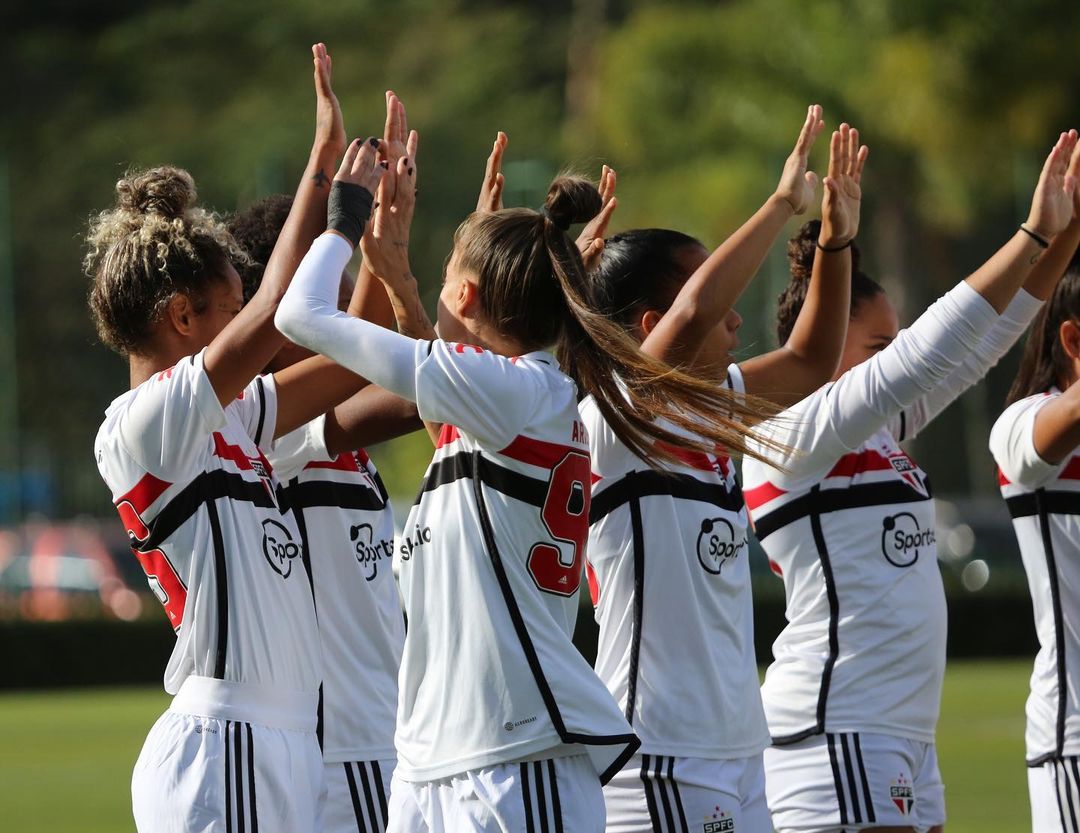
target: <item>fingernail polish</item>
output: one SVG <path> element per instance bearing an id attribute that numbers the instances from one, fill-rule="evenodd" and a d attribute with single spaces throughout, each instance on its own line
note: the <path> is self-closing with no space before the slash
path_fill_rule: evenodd
<path id="1" fill-rule="evenodd" d="M 368 138 L 368 142 L 372 147 L 377 148 L 379 147 L 379 140 L 373 137 Z"/>
<path id="2" fill-rule="evenodd" d="M 409 176 L 412 176 L 414 172 L 414 168 L 410 167 L 407 172 Z"/>
<path id="3" fill-rule="evenodd" d="M 388 169 L 389 167 L 389 162 L 385 160 L 384 160 L 379 163 L 382 168 L 384 169 Z"/>

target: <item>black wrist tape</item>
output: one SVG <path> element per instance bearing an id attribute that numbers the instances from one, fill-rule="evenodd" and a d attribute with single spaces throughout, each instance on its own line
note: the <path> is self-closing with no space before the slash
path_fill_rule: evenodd
<path id="1" fill-rule="evenodd" d="M 354 247 L 358 246 L 366 223 L 371 216 L 373 201 L 373 194 L 364 187 L 353 183 L 335 180 L 331 187 L 327 211 L 327 228 L 343 235 L 352 243 Z"/>

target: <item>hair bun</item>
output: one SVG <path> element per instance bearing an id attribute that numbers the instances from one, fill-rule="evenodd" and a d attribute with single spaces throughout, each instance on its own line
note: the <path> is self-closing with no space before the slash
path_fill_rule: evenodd
<path id="1" fill-rule="evenodd" d="M 122 209 L 145 215 L 156 215 L 169 219 L 181 218 L 195 204 L 197 195 L 194 180 L 187 171 L 168 165 L 129 174 L 117 182 L 118 206 Z"/>
<path id="2" fill-rule="evenodd" d="M 603 205 L 601 196 L 595 184 L 583 177 L 571 175 L 559 175 L 551 184 L 543 208 L 545 213 L 554 224 L 565 230 L 574 224 L 587 222 L 599 213 Z"/>

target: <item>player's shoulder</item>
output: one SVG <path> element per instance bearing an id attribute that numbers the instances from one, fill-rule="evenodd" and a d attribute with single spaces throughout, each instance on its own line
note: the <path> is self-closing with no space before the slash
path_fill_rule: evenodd
<path id="1" fill-rule="evenodd" d="M 1023 398 L 1012 403 L 1003 411 L 994 424 L 992 431 L 1007 430 L 1026 417 L 1031 415 L 1061 395 L 1059 390 L 1054 389 L 1049 391 L 1039 393 Z"/>

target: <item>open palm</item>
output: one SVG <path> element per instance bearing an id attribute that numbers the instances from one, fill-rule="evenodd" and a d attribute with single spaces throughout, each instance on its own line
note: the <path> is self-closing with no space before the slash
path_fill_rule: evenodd
<path id="1" fill-rule="evenodd" d="M 842 245 L 854 238 L 858 230 L 861 207 L 861 179 L 864 165 L 869 152 L 867 146 L 859 146 L 859 131 L 844 123 L 831 136 L 829 170 L 825 183 L 822 207 L 822 244 L 827 246 Z"/>

